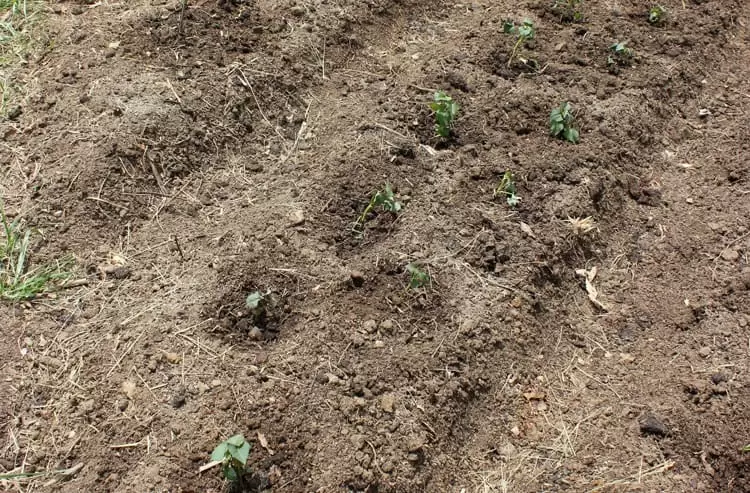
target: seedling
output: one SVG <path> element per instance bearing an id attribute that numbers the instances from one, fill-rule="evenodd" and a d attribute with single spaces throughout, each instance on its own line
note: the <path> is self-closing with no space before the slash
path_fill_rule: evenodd
<path id="1" fill-rule="evenodd" d="M 516 193 L 516 185 L 511 171 L 506 171 L 497 187 L 494 189 L 494 197 L 505 197 L 509 206 L 515 207 L 521 199 Z"/>
<path id="2" fill-rule="evenodd" d="M 583 13 L 579 10 L 583 2 L 582 0 L 555 0 L 552 8 L 554 12 L 560 15 L 562 21 L 569 22 L 582 22 L 584 18 Z"/>
<path id="3" fill-rule="evenodd" d="M 524 19 L 520 25 L 516 25 L 512 20 L 508 20 L 503 23 L 503 32 L 506 34 L 512 34 L 516 36 L 516 41 L 510 54 L 507 64 L 508 67 L 511 67 L 514 60 L 517 59 L 521 60 L 526 65 L 530 60 L 521 59 L 518 54 L 519 48 L 535 37 L 535 28 L 532 21 L 528 19 Z"/>
<path id="4" fill-rule="evenodd" d="M 434 99 L 430 106 L 431 110 L 434 112 L 436 124 L 435 127 L 436 135 L 441 138 L 445 139 L 449 138 L 454 121 L 460 109 L 459 105 L 446 93 L 442 91 L 439 91 L 434 94 Z"/>
<path id="5" fill-rule="evenodd" d="M 66 270 L 70 261 L 61 261 L 29 269 L 29 253 L 31 237 L 31 230 L 24 230 L 18 218 L 10 223 L 0 203 L 0 221 L 2 225 L 2 236 L 0 236 L 0 299 L 15 301 L 31 299 L 40 294 L 49 290 L 53 282 L 67 279 L 70 275 Z"/>
<path id="6" fill-rule="evenodd" d="M 385 183 L 384 189 L 378 191 L 373 195 L 364 211 L 357 220 L 354 227 L 355 231 L 361 231 L 363 228 L 369 214 L 377 207 L 381 207 L 383 211 L 390 212 L 397 214 L 402 210 L 402 204 L 395 199 L 395 195 L 390 185 Z"/>
<path id="7" fill-rule="evenodd" d="M 667 13 L 666 8 L 660 5 L 655 5 L 650 8 L 648 16 L 648 21 L 653 25 L 659 25 L 663 23 L 666 17 Z"/>
<path id="8" fill-rule="evenodd" d="M 410 279 L 408 287 L 410 289 L 417 289 L 425 287 L 429 287 L 431 284 L 431 279 L 428 273 L 419 265 L 415 263 L 411 263 L 406 266 L 406 272 L 410 274 Z"/>
<path id="9" fill-rule="evenodd" d="M 266 317 L 270 292 L 262 293 L 259 291 L 254 291 L 249 294 L 246 299 L 246 306 L 250 312 L 254 323 L 258 323 Z"/>
<path id="10" fill-rule="evenodd" d="M 628 41 L 621 42 L 617 41 L 610 46 L 610 54 L 607 59 L 607 63 L 609 67 L 622 66 L 631 66 L 635 54 L 634 50 L 627 46 Z"/>
<path id="11" fill-rule="evenodd" d="M 550 115 L 550 134 L 554 137 L 560 138 L 572 143 L 579 143 L 579 131 L 573 127 L 575 120 L 573 115 L 571 106 L 568 102 L 564 102 L 558 107 L 553 110 Z"/>
<path id="12" fill-rule="evenodd" d="M 243 435 L 239 434 L 233 436 L 220 444 L 215 448 L 211 455 L 211 460 L 215 462 L 220 462 L 222 466 L 222 471 L 224 478 L 238 485 L 243 484 L 244 476 L 248 473 L 247 462 L 251 446 L 245 439 Z"/>

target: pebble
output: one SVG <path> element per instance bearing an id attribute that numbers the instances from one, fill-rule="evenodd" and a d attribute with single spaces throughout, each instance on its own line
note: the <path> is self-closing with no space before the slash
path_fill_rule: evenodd
<path id="1" fill-rule="evenodd" d="M 356 287 L 361 287 L 364 283 L 365 279 L 364 278 L 364 274 L 360 271 L 355 270 L 350 273 L 350 278 L 353 286 Z"/>
<path id="2" fill-rule="evenodd" d="M 300 210 L 294 210 L 289 216 L 290 226 L 299 226 L 305 223 L 306 217 L 305 219 L 304 211 Z"/>
<path id="3" fill-rule="evenodd" d="M 396 401 L 396 397 L 391 394 L 386 394 L 381 397 L 380 402 L 380 406 L 383 411 L 389 413 L 394 413 L 394 408 Z"/>
<path id="4" fill-rule="evenodd" d="M 248 339 L 252 341 L 259 341 L 263 339 L 263 333 L 258 327 L 254 326 L 249 330 L 248 335 Z"/>
<path id="5" fill-rule="evenodd" d="M 377 327 L 377 323 L 373 320 L 366 320 L 363 325 L 363 329 L 368 333 L 372 333 L 376 331 Z"/>
<path id="6" fill-rule="evenodd" d="M 394 324 L 393 320 L 388 319 L 383 321 L 380 324 L 380 329 L 387 333 L 391 333 L 393 329 L 394 325 Z"/>
<path id="7" fill-rule="evenodd" d="M 706 358 L 711 355 L 711 348 L 707 346 L 703 347 L 698 350 L 698 353 L 701 357 Z"/>
<path id="8" fill-rule="evenodd" d="M 726 261 L 734 261 L 738 260 L 740 256 L 738 251 L 734 249 L 727 249 L 723 251 L 722 250 L 721 257 Z"/>

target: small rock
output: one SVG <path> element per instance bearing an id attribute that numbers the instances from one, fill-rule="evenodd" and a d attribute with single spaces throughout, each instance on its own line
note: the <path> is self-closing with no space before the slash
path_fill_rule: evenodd
<path id="1" fill-rule="evenodd" d="M 384 341 L 380 340 L 376 340 L 374 343 L 374 347 L 379 349 L 385 347 L 385 345 Z"/>
<path id="2" fill-rule="evenodd" d="M 181 357 L 179 354 L 172 352 L 165 352 L 164 354 L 165 358 L 169 363 L 174 364 L 179 364 L 181 361 Z"/>
<path id="3" fill-rule="evenodd" d="M 299 226 L 305 223 L 306 217 L 305 219 L 304 211 L 300 210 L 294 210 L 289 216 L 290 226 L 294 227 L 295 226 Z"/>
<path id="4" fill-rule="evenodd" d="M 116 407 L 119 411 L 124 412 L 127 408 L 130 402 L 126 399 L 118 399 L 116 402 Z"/>
<path id="5" fill-rule="evenodd" d="M 413 436 L 408 439 L 406 443 L 407 451 L 412 453 L 420 451 L 424 445 L 424 441 L 418 436 Z"/>
<path id="6" fill-rule="evenodd" d="M 263 332 L 256 326 L 254 326 L 249 330 L 248 335 L 248 339 L 252 341 L 259 341 L 263 340 Z"/>
<path id="7" fill-rule="evenodd" d="M 391 333 L 393 329 L 394 325 L 393 321 L 389 319 L 385 320 L 380 323 L 380 328 L 383 332 L 387 333 Z"/>
<path id="8" fill-rule="evenodd" d="M 90 413 L 95 409 L 96 405 L 96 401 L 93 399 L 89 399 L 84 401 L 79 404 L 78 408 L 81 413 L 86 414 Z"/>
<path id="9" fill-rule="evenodd" d="M 409 453 L 407 456 L 407 460 L 410 462 L 416 463 L 420 462 L 420 458 L 419 454 L 415 453 Z"/>
<path id="10" fill-rule="evenodd" d="M 136 384 L 130 381 L 123 381 L 121 385 L 121 389 L 122 393 L 126 395 L 129 399 L 133 399 L 135 395 L 137 389 Z"/>
<path id="11" fill-rule="evenodd" d="M 738 251 L 735 249 L 727 249 L 721 252 L 721 258 L 726 261 L 732 262 L 738 260 L 740 256 Z"/>
<path id="12" fill-rule="evenodd" d="M 180 408 L 185 404 L 186 400 L 185 396 L 182 394 L 177 394 L 173 395 L 169 402 L 172 407 L 176 409 Z"/>
<path id="13" fill-rule="evenodd" d="M 359 288 L 357 287 L 361 287 L 364 283 L 365 279 L 364 280 L 364 275 L 362 272 L 355 270 L 350 273 L 350 278 L 353 286 Z"/>
<path id="14" fill-rule="evenodd" d="M 198 382 L 196 385 L 196 389 L 197 389 L 199 393 L 203 394 L 210 390 L 210 386 L 203 382 Z"/>
<path id="15" fill-rule="evenodd" d="M 394 469 L 394 463 L 388 460 L 381 465 L 380 469 L 385 473 L 391 473 Z"/>
<path id="16" fill-rule="evenodd" d="M 337 384 L 341 383 L 341 382 L 340 378 L 336 375 L 331 373 L 326 373 L 325 376 L 327 380 L 328 383 L 333 384 Z"/>
<path id="17" fill-rule="evenodd" d="M 711 375 L 711 380 L 713 384 L 717 385 L 723 382 L 727 382 L 727 376 L 720 372 L 718 372 Z"/>
<path id="18" fill-rule="evenodd" d="M 516 425 L 511 428 L 511 434 L 512 434 L 517 437 L 521 436 L 521 432 L 518 426 Z"/>
<path id="19" fill-rule="evenodd" d="M 706 358 L 710 356 L 711 354 L 711 348 L 707 346 L 700 348 L 698 351 L 699 356 Z"/>
<path id="20" fill-rule="evenodd" d="M 669 434 L 669 430 L 662 420 L 651 414 L 646 414 L 641 420 L 639 424 L 640 426 L 640 430 L 642 434 L 649 434 L 659 436 L 665 436 Z"/>
<path id="21" fill-rule="evenodd" d="M 391 394 L 384 394 L 380 400 L 380 406 L 383 411 L 389 413 L 394 413 L 394 408 L 396 401 L 396 397 Z"/>
<path id="22" fill-rule="evenodd" d="M 294 16 L 298 17 L 302 17 L 305 13 L 305 8 L 302 6 L 296 5 L 298 6 L 293 6 L 290 10 L 291 14 Z"/>
<path id="23" fill-rule="evenodd" d="M 376 331 L 377 327 L 377 323 L 373 320 L 366 320 L 363 325 L 363 329 L 368 333 L 372 333 Z"/>

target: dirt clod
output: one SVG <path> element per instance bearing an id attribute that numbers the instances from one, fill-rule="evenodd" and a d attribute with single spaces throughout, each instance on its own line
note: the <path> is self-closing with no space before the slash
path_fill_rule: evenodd
<path id="1" fill-rule="evenodd" d="M 661 437 L 667 436 L 669 433 L 669 429 L 663 420 L 652 414 L 647 414 L 642 417 L 639 423 L 641 433 L 644 434 L 653 435 Z"/>

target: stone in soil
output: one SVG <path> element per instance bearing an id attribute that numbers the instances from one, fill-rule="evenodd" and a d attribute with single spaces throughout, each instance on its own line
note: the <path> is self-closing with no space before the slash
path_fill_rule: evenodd
<path id="1" fill-rule="evenodd" d="M 641 434 L 663 437 L 669 434 L 669 429 L 665 423 L 659 418 L 652 414 L 646 414 L 639 422 Z"/>

